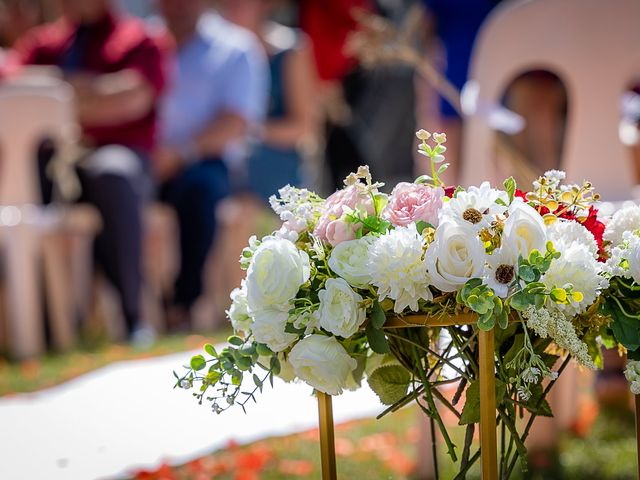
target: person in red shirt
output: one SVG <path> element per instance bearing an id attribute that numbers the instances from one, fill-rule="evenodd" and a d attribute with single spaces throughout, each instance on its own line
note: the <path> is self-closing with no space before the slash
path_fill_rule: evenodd
<path id="1" fill-rule="evenodd" d="M 64 16 L 53 23 L 34 28 L 16 43 L 15 49 L 22 64 L 58 66 L 75 91 L 77 116 L 83 132 L 83 142 L 90 152 L 79 164 L 78 173 L 83 189 L 81 200 L 94 205 L 102 214 L 103 230 L 96 240 L 96 261 L 119 292 L 129 335 L 135 340 L 145 341 L 151 339 L 152 331 L 141 322 L 140 310 L 142 277 L 141 273 L 142 207 L 151 187 L 147 155 L 153 146 L 156 132 L 156 106 L 165 84 L 167 49 L 163 40 L 150 34 L 147 27 L 140 20 L 117 15 L 107 0 L 58 0 Z M 46 201 L 51 191 L 50 182 L 44 181 L 43 193 Z M 52 156 L 46 152 L 39 155 L 42 164 Z"/>

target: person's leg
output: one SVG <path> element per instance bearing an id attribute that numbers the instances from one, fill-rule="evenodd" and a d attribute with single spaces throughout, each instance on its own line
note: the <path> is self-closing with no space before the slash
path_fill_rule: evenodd
<path id="1" fill-rule="evenodd" d="M 216 209 L 219 202 L 229 194 L 229 179 L 227 169 L 223 161 L 201 161 L 189 167 L 164 188 L 163 199 L 173 206 L 176 210 L 180 226 L 180 242 L 181 266 L 175 286 L 174 295 L 174 305 L 188 312 L 202 292 L 203 284 L 203 268 L 213 242 L 216 228 Z"/>
<path id="2" fill-rule="evenodd" d="M 147 171 L 146 160 L 135 152 L 125 147 L 117 145 L 109 145 L 98 149 L 84 160 L 80 169 L 80 179 L 83 187 L 82 200 L 95 206 L 101 214 L 103 227 L 95 242 L 96 262 L 119 293 L 128 335 L 143 327 L 140 323 L 141 317 L 142 267 L 142 242 L 143 230 L 142 209 L 149 192 L 150 182 Z"/>

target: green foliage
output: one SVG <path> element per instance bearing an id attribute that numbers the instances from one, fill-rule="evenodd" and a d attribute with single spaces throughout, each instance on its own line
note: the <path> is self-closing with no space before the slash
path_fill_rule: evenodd
<path id="1" fill-rule="evenodd" d="M 365 329 L 366 336 L 369 343 L 370 348 L 376 353 L 383 354 L 390 353 L 390 348 L 386 338 L 382 329 L 375 328 L 371 320 L 367 325 Z"/>
<path id="2" fill-rule="evenodd" d="M 496 296 L 491 288 L 483 284 L 481 279 L 475 278 L 466 282 L 462 289 L 458 291 L 457 298 L 457 302 L 467 306 L 471 310 L 479 314 L 477 326 L 482 330 L 491 330 L 497 322 L 501 328 L 506 328 L 508 324 L 509 308 L 500 298 Z"/>
<path id="3" fill-rule="evenodd" d="M 466 400 L 459 421 L 459 425 L 465 425 L 473 423 L 479 423 L 480 419 L 480 382 L 476 379 L 468 386 L 465 394 Z M 507 389 L 505 383 L 496 378 L 496 405 L 500 405 L 506 396 Z"/>
<path id="4" fill-rule="evenodd" d="M 516 182 L 513 177 L 510 177 L 505 180 L 503 184 L 506 192 L 507 192 L 509 199 L 509 203 L 513 202 L 514 197 L 515 193 L 517 187 Z"/>
<path id="5" fill-rule="evenodd" d="M 206 362 L 205 358 L 201 355 L 196 355 L 191 358 L 190 365 L 193 370 L 197 371 L 201 370 L 206 367 Z"/>
<path id="6" fill-rule="evenodd" d="M 376 369 L 368 378 L 368 382 L 371 388 L 376 394 L 384 405 L 392 405 L 403 398 L 407 393 L 411 378 L 409 372 L 401 366 L 396 364 L 384 365 Z"/>
<path id="7" fill-rule="evenodd" d="M 382 328 L 386 321 L 386 316 L 379 302 L 376 300 L 373 304 L 370 317 L 369 319 L 372 324 L 374 328 L 378 329 Z"/>

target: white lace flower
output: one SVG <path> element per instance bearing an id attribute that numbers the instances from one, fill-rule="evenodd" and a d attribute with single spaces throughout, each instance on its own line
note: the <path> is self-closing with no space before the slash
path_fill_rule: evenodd
<path id="1" fill-rule="evenodd" d="M 579 339 L 575 330 L 571 322 L 562 312 L 556 311 L 551 311 L 545 308 L 537 309 L 533 306 L 529 306 L 522 314 L 523 318 L 527 320 L 527 327 L 532 329 L 536 334 L 542 338 L 552 338 L 559 347 L 567 351 L 582 365 L 588 368 L 595 370 L 597 367 L 589 354 L 587 345 Z"/>
<path id="2" fill-rule="evenodd" d="M 391 298 L 395 300 L 394 311 L 399 314 L 408 306 L 414 311 L 418 311 L 418 300 L 423 299 L 429 301 L 434 297 L 429 289 L 430 280 L 423 255 L 425 244 L 424 238 L 418 234 L 414 223 L 404 227 L 400 227 L 390 231 L 378 238 L 369 248 L 369 265 L 372 284 L 378 288 L 379 299 Z"/>
<path id="3" fill-rule="evenodd" d="M 458 192 L 455 197 L 444 203 L 439 213 L 440 223 L 448 219 L 472 226 L 476 232 L 484 228 L 488 228 L 495 219 L 496 215 L 504 213 L 507 209 L 508 199 L 508 193 L 492 188 L 488 182 L 484 182 L 478 187 L 473 186 L 464 191 Z M 500 199 L 504 205 L 495 202 Z"/>
<path id="4" fill-rule="evenodd" d="M 552 242 L 556 250 L 561 252 L 567 249 L 574 243 L 584 245 L 594 258 L 598 259 L 598 245 L 592 233 L 583 225 L 576 221 L 563 219 L 559 219 L 547 227 L 547 236 Z"/>
<path id="5" fill-rule="evenodd" d="M 640 229 L 640 206 L 634 205 L 618 210 L 612 217 L 606 226 L 603 238 L 611 243 L 614 247 L 619 245 L 623 241 L 624 231 L 635 231 Z"/>
<path id="6" fill-rule="evenodd" d="M 499 249 L 494 250 L 492 254 L 486 257 L 486 265 L 483 276 L 483 280 L 486 285 L 493 289 L 496 295 L 505 299 L 508 295 L 508 290 L 517 273 L 518 261 L 518 254 L 512 251 L 508 246 L 505 245 Z"/>
<path id="7" fill-rule="evenodd" d="M 585 246 L 577 243 L 573 244 L 561 252 L 561 256 L 553 261 L 548 271 L 542 276 L 541 281 L 550 289 L 556 287 L 564 288 L 568 284 L 573 285 L 573 290 L 582 294 L 584 298 L 579 303 L 572 299 L 569 304 L 558 304 L 549 299 L 548 304 L 549 308 L 560 311 L 571 317 L 584 312 L 595 301 L 601 290 L 607 287 L 607 280 L 600 275 L 601 265 L 593 256 Z"/>

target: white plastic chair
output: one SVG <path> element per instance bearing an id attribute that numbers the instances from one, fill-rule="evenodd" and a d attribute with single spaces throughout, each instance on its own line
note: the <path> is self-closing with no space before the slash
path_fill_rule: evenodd
<path id="1" fill-rule="evenodd" d="M 94 211 L 76 208 L 65 210 L 43 207 L 38 180 L 36 153 L 39 142 L 47 137 L 60 146 L 72 141 L 75 127 L 72 90 L 66 83 L 52 77 L 28 77 L 22 80 L 0 86 L 0 245 L 4 254 L 7 333 L 8 350 L 14 358 L 28 358 L 40 354 L 44 348 L 40 271 L 43 264 L 54 346 L 61 349 L 72 345 L 74 313 L 73 286 L 79 283 L 73 274 L 75 261 L 64 262 L 64 243 L 57 233 L 71 226 L 79 231 L 94 233 L 98 226 Z M 81 262 L 91 262 L 91 255 L 84 255 Z"/>
<path id="2" fill-rule="evenodd" d="M 474 49 L 470 71 L 470 80 L 477 91 L 479 101 L 490 104 L 499 102 L 509 84 L 522 73 L 538 69 L 550 70 L 562 80 L 567 90 L 569 106 L 565 143 L 561 166 L 567 173 L 569 181 L 580 183 L 585 179 L 591 180 L 605 200 L 616 201 L 630 198 L 635 181 L 631 157 L 619 139 L 620 97 L 631 82 L 640 78 L 640 2 L 636 0 L 516 0 L 504 4 L 491 14 L 481 29 Z M 463 142 L 462 184 L 467 185 L 490 179 L 494 185 L 512 173 L 510 166 L 496 163 L 493 145 L 493 132 L 481 116 L 469 116 L 466 121 Z"/>

